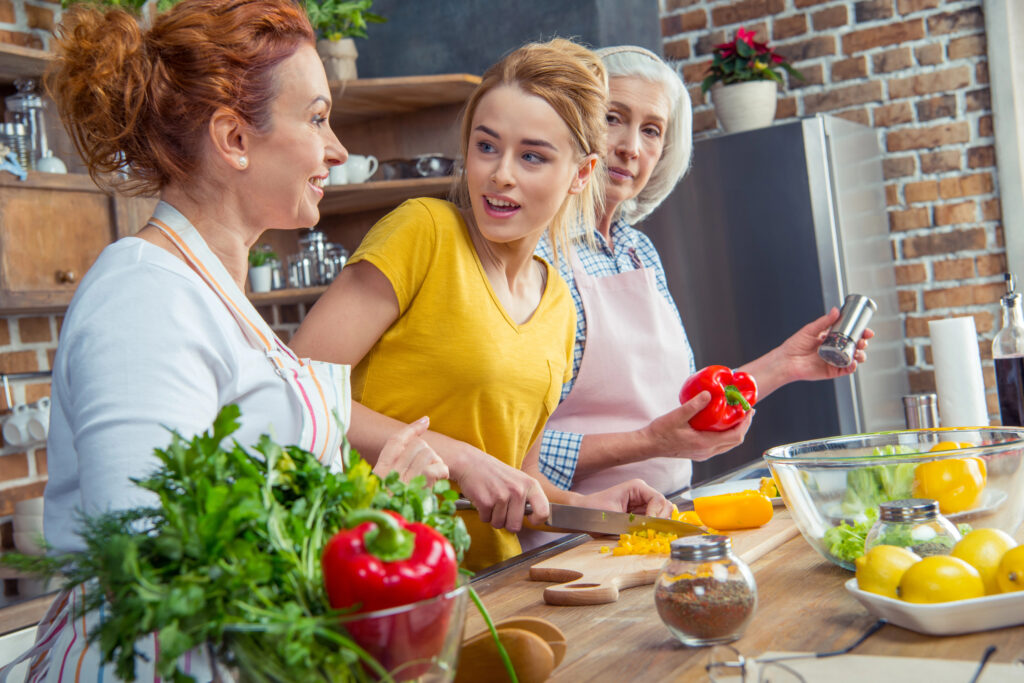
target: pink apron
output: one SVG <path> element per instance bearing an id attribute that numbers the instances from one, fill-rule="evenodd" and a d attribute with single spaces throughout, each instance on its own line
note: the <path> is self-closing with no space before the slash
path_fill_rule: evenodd
<path id="1" fill-rule="evenodd" d="M 299 358 L 279 340 L 195 229 L 181 214 L 161 201 L 149 223 L 161 231 L 176 247 L 190 266 L 221 299 L 251 345 L 264 352 L 294 397 L 302 407 L 303 424 L 298 445 L 314 454 L 322 464 L 337 471 L 341 469 L 341 447 L 347 447 L 343 431 L 335 420 L 334 412 L 345 427 L 349 424 L 351 405 L 348 366 Z M 100 648 L 86 645 L 87 636 L 103 619 L 102 610 L 81 614 L 79 606 L 84 599 L 85 587 L 79 586 L 59 594 L 40 623 L 33 647 L 6 666 L 0 667 L 0 683 L 4 683 L 15 665 L 24 661 L 29 662 L 26 680 L 32 683 L 47 682 L 90 680 L 118 681 L 112 664 L 102 664 Z M 194 650 L 182 656 L 178 665 L 198 681 L 231 680 L 230 674 L 217 662 L 211 662 L 206 650 Z M 138 640 L 135 646 L 141 656 L 136 658 L 136 681 L 161 680 L 154 669 L 159 644 L 154 636 Z"/>
<path id="2" fill-rule="evenodd" d="M 581 365 L 572 389 L 548 420 L 545 429 L 586 434 L 631 431 L 644 427 L 654 419 L 679 406 L 678 394 L 684 380 L 690 373 L 692 351 L 675 311 L 659 290 L 655 268 L 644 268 L 599 278 L 587 274 L 574 249 L 570 261 L 586 317 L 587 335 Z M 593 493 L 630 479 L 639 478 L 666 494 L 688 486 L 693 466 L 687 458 L 657 457 L 613 467 L 574 480 L 571 490 L 585 494 Z M 559 535 L 528 530 L 519 535 L 525 550 L 552 540 Z"/>

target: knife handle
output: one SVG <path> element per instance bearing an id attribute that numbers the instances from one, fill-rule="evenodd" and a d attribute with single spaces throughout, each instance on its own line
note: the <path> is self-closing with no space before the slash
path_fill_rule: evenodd
<path id="1" fill-rule="evenodd" d="M 470 500 L 461 497 L 456 499 L 456 510 L 477 510 Z M 525 505 L 524 516 L 530 516 L 532 513 L 532 506 L 528 501 Z"/>

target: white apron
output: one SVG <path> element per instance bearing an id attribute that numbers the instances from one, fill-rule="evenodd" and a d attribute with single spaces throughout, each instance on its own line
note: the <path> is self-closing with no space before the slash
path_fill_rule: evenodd
<path id="1" fill-rule="evenodd" d="M 341 448 L 348 445 L 333 413 L 337 414 L 342 425 L 349 425 L 351 407 L 349 378 L 350 366 L 300 359 L 279 340 L 198 233 L 179 212 L 161 201 L 149 223 L 171 240 L 189 265 L 220 298 L 240 327 L 250 345 L 263 351 L 301 407 L 303 421 L 298 445 L 314 454 L 322 464 L 338 472 L 342 467 Z M 59 594 L 38 626 L 35 646 L 0 670 L 0 683 L 4 683 L 15 664 L 29 660 L 30 664 L 26 679 L 27 683 L 101 680 L 107 683 L 118 681 L 113 664 L 102 664 L 99 649 L 86 643 L 89 634 L 103 619 L 102 610 L 75 617 L 85 593 L 83 585 Z M 136 641 L 135 647 L 144 657 L 136 657 L 136 681 L 160 681 L 154 665 L 159 649 L 155 635 Z M 180 658 L 178 666 L 202 683 L 214 680 L 213 668 L 206 651 L 193 650 Z M 222 670 L 219 679 L 232 680 Z"/>
<path id="2" fill-rule="evenodd" d="M 690 373 L 692 351 L 675 311 L 659 290 L 655 268 L 643 268 L 603 277 L 588 275 L 574 249 L 570 261 L 586 317 L 587 335 L 581 365 L 572 389 L 548 420 L 545 429 L 586 434 L 631 431 L 644 427 L 654 419 L 679 406 L 678 395 L 684 381 Z M 585 477 L 575 476 L 571 490 L 585 494 L 594 493 L 632 478 L 640 478 L 664 494 L 671 493 L 690 484 L 692 466 L 687 458 L 657 457 L 608 468 Z M 556 534 L 528 531 L 519 534 L 525 550 L 557 538 Z"/>

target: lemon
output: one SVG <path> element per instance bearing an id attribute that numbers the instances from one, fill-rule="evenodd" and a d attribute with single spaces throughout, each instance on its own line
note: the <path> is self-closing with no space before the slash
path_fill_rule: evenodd
<path id="1" fill-rule="evenodd" d="M 928 556 L 906 570 L 900 580 L 897 591 L 899 597 L 907 602 L 918 603 L 937 603 L 981 597 L 985 594 L 984 584 L 978 571 L 962 559 L 944 555 Z"/>
<path id="2" fill-rule="evenodd" d="M 1003 592 L 1024 591 L 1024 545 L 1020 545 L 1007 551 L 1000 560 L 996 577 L 999 588 Z"/>
<path id="3" fill-rule="evenodd" d="M 993 594 L 1002 592 L 996 579 L 1000 560 L 1007 551 L 1017 545 L 1014 539 L 1007 533 L 999 529 L 981 528 L 970 532 L 965 536 L 954 546 L 951 554 L 965 561 L 978 571 L 984 584 L 986 594 Z"/>
<path id="4" fill-rule="evenodd" d="M 897 587 L 904 572 L 912 565 L 920 561 L 921 557 L 906 548 L 890 545 L 879 545 L 873 547 L 865 554 L 855 560 L 857 585 L 862 590 L 897 599 Z"/>
<path id="5" fill-rule="evenodd" d="M 934 445 L 930 450 L 930 452 L 935 452 L 949 450 L 957 450 L 975 447 L 974 444 L 968 442 L 964 442 L 943 441 Z"/>

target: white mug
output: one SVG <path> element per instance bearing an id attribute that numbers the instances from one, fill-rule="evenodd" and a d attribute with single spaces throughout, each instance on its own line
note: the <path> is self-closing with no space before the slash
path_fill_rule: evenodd
<path id="1" fill-rule="evenodd" d="M 328 183 L 331 185 L 342 185 L 348 182 L 346 169 L 345 165 L 334 165 L 329 170 L 329 176 Z"/>
<path id="2" fill-rule="evenodd" d="M 45 441 L 47 437 L 50 417 L 50 397 L 43 397 L 31 405 L 33 409 L 29 420 L 27 424 L 27 431 L 32 441 L 39 442 Z"/>
<path id="3" fill-rule="evenodd" d="M 371 155 L 365 155 L 351 154 L 346 163 L 342 166 L 345 170 L 347 183 L 362 183 L 369 179 L 376 171 L 378 167 L 378 162 L 377 158 Z"/>
<path id="4" fill-rule="evenodd" d="M 5 444 L 12 446 L 23 446 L 27 444 L 31 441 L 28 430 L 28 424 L 32 416 L 33 410 L 28 404 L 17 404 L 12 408 L 10 413 L 3 422 L 2 433 Z"/>

